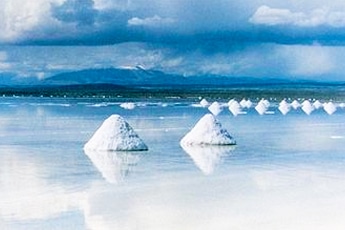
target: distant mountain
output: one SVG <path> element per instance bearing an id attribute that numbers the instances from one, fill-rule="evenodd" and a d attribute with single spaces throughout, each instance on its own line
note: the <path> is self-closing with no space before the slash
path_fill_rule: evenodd
<path id="1" fill-rule="evenodd" d="M 206 75 L 185 77 L 180 75 L 168 74 L 160 71 L 152 70 L 147 70 L 139 66 L 134 68 L 117 68 L 95 69 L 88 69 L 77 71 L 61 73 L 42 80 L 35 78 L 26 78 L 15 76 L 8 74 L 0 74 L 0 95 L 13 95 L 32 96 L 55 97 L 88 97 L 105 98 L 103 97 L 116 98 L 120 97 L 129 98 L 187 98 L 198 97 L 217 98 L 251 98 L 258 97 L 267 98 L 274 97 L 283 99 L 287 97 L 302 98 L 331 98 L 345 98 L 345 82 L 323 82 L 296 80 L 295 81 L 283 79 L 267 78 L 236 77 L 212 75 Z"/>
<path id="2" fill-rule="evenodd" d="M 143 86 L 148 85 L 180 84 L 184 84 L 188 81 L 185 78 L 177 75 L 166 74 L 160 71 L 152 70 L 146 70 L 139 66 L 133 68 L 115 68 L 93 69 L 89 69 L 77 71 L 61 73 L 46 79 L 41 82 L 42 84 L 57 85 L 85 84 L 104 84 L 127 85 L 139 85 Z"/>
<path id="3" fill-rule="evenodd" d="M 266 79 L 243 77 L 230 77 L 214 75 L 191 76 L 185 77 L 180 75 L 170 74 L 155 70 L 147 70 L 139 66 L 132 68 L 122 68 L 88 69 L 77 71 L 61 73 L 46 79 L 40 82 L 43 85 L 71 85 L 94 84 L 110 84 L 128 86 L 168 86 L 197 85 L 210 87 L 244 85 L 265 85 L 291 83 L 291 81 L 278 79 Z"/>
<path id="4" fill-rule="evenodd" d="M 0 87 L 15 86 L 19 86 L 23 87 L 30 86 L 58 86 L 81 85 L 94 85 L 98 84 L 120 86 L 132 88 L 144 87 L 161 88 L 170 88 L 176 87 L 189 89 L 191 86 L 201 88 L 215 88 L 238 87 L 264 87 L 279 86 L 296 87 L 304 85 L 324 85 L 333 84 L 331 83 L 297 80 L 291 80 L 275 78 L 234 77 L 229 76 L 211 75 L 190 76 L 186 77 L 181 75 L 173 74 L 168 74 L 161 71 L 153 70 L 147 70 L 140 66 L 124 68 L 111 68 L 89 69 L 61 73 L 39 81 L 36 77 L 21 77 L 8 74 L 0 74 Z"/>

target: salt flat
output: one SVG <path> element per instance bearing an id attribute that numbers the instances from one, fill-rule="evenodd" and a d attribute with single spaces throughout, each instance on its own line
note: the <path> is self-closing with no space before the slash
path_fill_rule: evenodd
<path id="1" fill-rule="evenodd" d="M 137 105 L 132 109 L 125 109 L 120 106 L 124 100 L 106 101 L 86 99 L 2 98 L 0 102 L 0 228 L 6 229 L 208 229 L 342 229 L 345 223 L 343 207 L 345 203 L 345 165 L 344 140 L 345 132 L 344 109 L 340 107 L 330 116 L 322 109 L 315 109 L 309 116 L 300 109 L 292 109 L 284 116 L 279 110 L 279 101 L 270 103 L 269 114 L 259 115 L 255 108 L 258 102 L 252 99 L 253 105 L 250 109 L 244 109 L 245 113 L 235 116 L 226 108 L 216 117 L 236 140 L 237 145 L 230 148 L 206 148 L 183 149 L 179 143 L 182 137 L 192 129 L 199 119 L 209 112 L 206 107 L 194 106 L 200 101 L 190 100 L 148 101 L 142 100 L 130 101 Z M 123 116 L 148 146 L 148 151 L 137 153 L 113 152 L 93 158 L 84 153 L 83 147 L 104 120 L 114 113 Z M 105 106 L 92 106 L 101 103 Z M 218 101 L 226 105 L 227 101 Z"/>

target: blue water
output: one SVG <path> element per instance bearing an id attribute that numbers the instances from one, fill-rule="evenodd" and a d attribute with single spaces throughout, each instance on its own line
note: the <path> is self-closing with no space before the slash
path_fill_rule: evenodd
<path id="1" fill-rule="evenodd" d="M 180 140 L 207 111 L 207 109 L 193 106 L 194 101 L 182 100 L 156 101 L 136 101 L 137 108 L 130 110 L 120 108 L 121 98 L 114 101 L 95 99 L 18 98 L 1 98 L 0 103 L 0 229 L 169 229 L 266 229 L 342 229 L 345 225 L 345 156 L 345 110 L 340 108 L 331 116 L 320 109 L 308 116 L 300 110 L 294 110 L 284 116 L 278 111 L 275 103 L 270 109 L 271 113 L 260 117 L 254 109 L 247 110 L 247 114 L 234 117 L 226 108 L 217 118 L 239 143 L 233 148 L 182 149 L 179 144 Z M 96 154 L 83 152 L 83 146 L 106 118 L 115 113 L 124 117 L 149 147 L 148 152 Z"/>

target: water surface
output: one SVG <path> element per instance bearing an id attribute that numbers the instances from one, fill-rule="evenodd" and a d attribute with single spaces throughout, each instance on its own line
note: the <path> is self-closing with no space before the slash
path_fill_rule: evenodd
<path id="1" fill-rule="evenodd" d="M 234 137 L 239 145 L 228 148 L 201 148 L 183 149 L 179 144 L 180 140 L 207 111 L 207 109 L 193 106 L 194 101 L 183 100 L 153 101 L 136 101 L 136 107 L 131 111 L 120 107 L 120 99 L 115 101 L 79 99 L 1 98 L 0 106 L 0 229 L 7 229 L 189 229 L 244 229 L 342 229 L 345 224 L 345 151 L 345 130 L 344 109 L 339 109 L 331 116 L 320 110 L 313 112 L 309 117 L 300 110 L 292 111 L 285 116 L 281 115 L 276 106 L 270 108 L 271 114 L 260 116 L 251 108 L 247 114 L 235 117 L 226 109 L 217 117 L 223 125 Z M 111 153 L 83 152 L 83 146 L 106 118 L 114 113 L 119 114 L 127 120 L 149 147 L 149 151 L 132 153 L 116 152 Z"/>

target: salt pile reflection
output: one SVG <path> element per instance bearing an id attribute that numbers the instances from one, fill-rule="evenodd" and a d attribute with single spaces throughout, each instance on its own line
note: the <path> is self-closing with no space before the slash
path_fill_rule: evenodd
<path id="1" fill-rule="evenodd" d="M 215 168 L 221 163 L 223 158 L 230 155 L 231 153 L 235 148 L 235 146 L 225 146 L 203 145 L 196 145 L 192 146 L 188 145 L 181 145 L 181 146 L 186 153 L 191 157 L 195 164 L 205 175 L 209 175 L 213 173 Z"/>
<path id="2" fill-rule="evenodd" d="M 84 151 L 94 165 L 102 175 L 102 176 L 107 182 L 112 184 L 116 184 L 124 180 L 129 174 L 137 164 L 143 156 L 141 152 L 111 151 L 97 151 L 89 150 L 85 149 Z"/>

